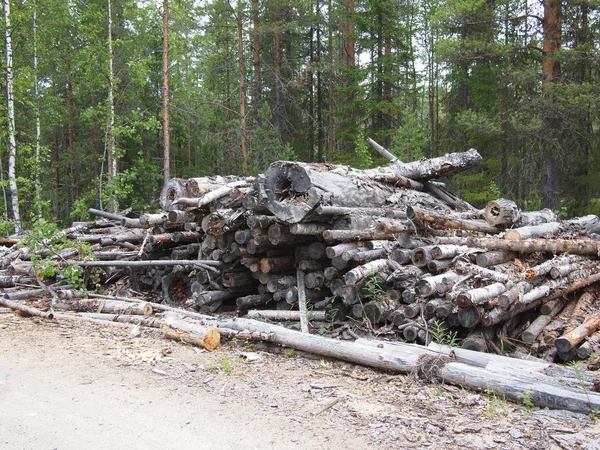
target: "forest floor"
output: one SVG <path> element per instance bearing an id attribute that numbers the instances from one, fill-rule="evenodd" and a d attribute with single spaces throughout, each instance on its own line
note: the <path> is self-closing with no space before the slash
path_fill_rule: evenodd
<path id="1" fill-rule="evenodd" d="M 409 449 L 600 449 L 600 421 L 579 414 L 526 407 L 510 403 L 490 393 L 478 393 L 443 384 L 426 384 L 410 376 L 391 374 L 337 361 L 326 360 L 288 349 L 241 342 L 225 342 L 212 353 L 167 340 L 156 330 L 142 329 L 141 336 L 133 337 L 132 326 L 24 318 L 0 311 L 0 447 L 6 449 L 87 449 L 110 448 L 146 449 L 151 448 L 204 449 Z"/>

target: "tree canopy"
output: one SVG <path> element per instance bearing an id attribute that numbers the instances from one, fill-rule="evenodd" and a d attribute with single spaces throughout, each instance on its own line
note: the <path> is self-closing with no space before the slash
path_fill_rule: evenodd
<path id="1" fill-rule="evenodd" d="M 516 200 L 524 210 L 549 207 L 565 215 L 600 212 L 600 184 L 596 182 L 600 154 L 599 5 L 598 0 L 303 0 L 292 2 L 261 0 L 4 0 L 3 67 L 0 164 L 5 233 L 44 216 L 63 223 L 84 217 L 88 207 L 115 209 L 130 207 L 137 212 L 155 209 L 166 175 L 173 177 L 258 173 L 278 159 L 340 163 L 361 167 L 386 164 L 365 145 L 370 136 L 404 161 L 477 147 L 485 159 L 480 170 L 453 178 L 451 188 L 478 206 L 502 196 Z"/>

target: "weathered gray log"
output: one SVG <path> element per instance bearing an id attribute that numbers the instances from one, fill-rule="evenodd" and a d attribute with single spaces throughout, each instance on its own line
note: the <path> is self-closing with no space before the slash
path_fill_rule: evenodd
<path id="1" fill-rule="evenodd" d="M 415 302 L 417 300 L 417 296 L 414 288 L 407 288 L 402 291 L 402 301 L 407 304 L 411 304 Z"/>
<path id="2" fill-rule="evenodd" d="M 499 296 L 512 286 L 512 283 L 501 283 L 497 282 L 490 285 L 476 289 L 472 289 L 462 293 L 457 296 L 457 303 L 459 307 L 463 308 L 476 305 L 481 305 L 487 302 L 493 298 Z"/>
<path id="3" fill-rule="evenodd" d="M 355 207 L 349 207 L 327 206 L 319 205 L 315 210 L 319 215 L 330 216 L 337 216 L 355 214 L 374 216 L 383 216 L 401 219 L 402 218 L 406 218 L 406 214 L 405 210 L 385 208 Z"/>
<path id="4" fill-rule="evenodd" d="M 268 199 L 267 205 L 270 210 L 279 220 L 290 223 L 296 223 L 301 221 L 319 205 L 349 207 L 362 207 L 367 204 L 375 207 L 388 206 L 388 198 L 395 193 L 394 188 L 388 184 L 375 181 L 374 177 L 385 173 L 385 169 L 378 168 L 363 171 L 342 166 L 311 164 L 295 162 L 278 161 L 270 165 L 265 174 L 265 189 Z M 434 205 L 439 204 L 437 200 L 428 194 L 410 190 L 405 190 L 402 194 L 403 198 L 418 201 L 422 204 Z M 387 169 L 387 173 L 391 173 L 391 169 Z"/>
<path id="5" fill-rule="evenodd" d="M 597 261 L 587 261 L 582 261 L 569 263 L 555 266 L 550 269 L 550 276 L 555 279 L 564 277 L 568 276 L 572 273 L 588 268 L 593 268 L 598 265 Z M 571 256 L 576 256 L 575 254 Z"/>
<path id="6" fill-rule="evenodd" d="M 316 236 L 320 236 L 323 232 L 330 228 L 329 224 L 314 222 L 310 223 L 297 223 L 290 225 L 289 230 L 291 234 L 295 235 Z"/>
<path id="7" fill-rule="evenodd" d="M 434 226 L 437 228 L 445 229 L 449 228 L 480 232 L 491 234 L 496 234 L 502 231 L 502 230 L 484 221 L 466 219 L 454 218 L 449 214 L 444 214 L 439 212 L 416 207 L 412 206 L 408 206 L 407 211 L 407 216 L 410 220 L 415 218 Z"/>
<path id="8" fill-rule="evenodd" d="M 539 211 L 527 212 L 521 212 L 521 214 L 519 226 L 531 226 L 538 225 L 544 223 L 555 222 L 557 219 L 557 215 L 551 210 L 547 208 Z"/>
<path id="9" fill-rule="evenodd" d="M 92 208 L 90 208 L 86 211 L 90 214 L 94 215 L 108 219 L 113 220 L 120 222 L 124 217 L 123 215 L 116 214 Z"/>
<path id="10" fill-rule="evenodd" d="M 347 272 L 344 276 L 344 280 L 347 285 L 354 285 L 366 278 L 375 274 L 386 273 L 389 271 L 388 260 L 386 259 L 378 259 L 367 263 L 357 267 Z"/>
<path id="11" fill-rule="evenodd" d="M 213 268 L 221 265 L 220 261 L 205 260 L 156 260 L 134 261 L 73 261 L 71 262 L 82 267 L 141 267 L 150 266 L 154 267 L 167 266 L 194 266 L 216 270 Z"/>
<path id="12" fill-rule="evenodd" d="M 459 272 L 465 274 L 473 273 L 485 279 L 489 279 L 498 282 L 506 283 L 510 280 L 510 276 L 504 273 L 489 269 L 485 268 L 481 266 L 469 263 L 463 260 L 458 259 L 455 263 L 455 269 Z"/>
<path id="13" fill-rule="evenodd" d="M 572 263 L 585 260 L 582 256 L 574 255 L 560 255 L 555 257 L 528 269 L 525 273 L 526 278 L 530 279 L 536 277 L 545 275 L 551 272 L 552 268 L 559 267 L 569 265 Z M 566 276 L 568 273 L 559 276 Z"/>
<path id="14" fill-rule="evenodd" d="M 379 248 L 379 249 L 359 251 L 359 252 L 351 256 L 351 260 L 359 264 L 363 264 L 367 262 L 382 258 L 388 254 L 389 250 L 385 248 Z"/>
<path id="15" fill-rule="evenodd" d="M 152 226 L 161 225 L 165 223 L 168 219 L 168 213 L 162 212 L 163 213 L 151 214 L 144 214 L 140 216 L 139 221 L 141 225 L 148 226 Z"/>
<path id="16" fill-rule="evenodd" d="M 229 288 L 245 286 L 257 284 L 255 279 L 252 277 L 252 273 L 247 271 L 242 272 L 230 272 L 222 273 L 221 277 L 221 281 L 224 287 Z"/>
<path id="17" fill-rule="evenodd" d="M 304 274 L 304 284 L 306 288 L 311 289 L 320 289 L 324 284 L 325 279 L 323 272 L 319 271 L 314 272 L 310 272 Z"/>
<path id="18" fill-rule="evenodd" d="M 467 252 L 470 248 L 466 246 L 456 245 L 434 245 L 430 251 L 431 256 L 435 259 L 442 259 L 453 258 L 458 255 Z"/>
<path id="19" fill-rule="evenodd" d="M 376 232 L 381 234 L 406 233 L 414 231 L 414 227 L 412 223 L 408 221 L 404 221 L 396 219 L 379 219 L 375 228 Z"/>
<path id="20" fill-rule="evenodd" d="M 469 246 L 486 248 L 490 249 L 514 251 L 524 253 L 542 252 L 559 253 L 570 253 L 580 255 L 584 255 L 597 256 L 600 249 L 600 242 L 589 239 L 568 240 L 564 239 L 554 239 L 550 240 L 542 239 L 527 239 L 515 241 L 501 239 L 468 237 L 467 242 Z"/>
<path id="21" fill-rule="evenodd" d="M 330 296 L 332 294 L 326 289 L 314 290 L 304 289 L 304 295 L 306 300 L 315 301 L 319 301 L 325 298 Z M 289 304 L 293 304 L 299 302 L 299 290 L 297 286 L 293 286 L 285 290 L 285 301 Z"/>
<path id="22" fill-rule="evenodd" d="M 431 251 L 435 246 L 432 245 L 428 246 L 418 247 L 412 250 L 411 255 L 411 260 L 414 266 L 421 268 L 426 267 L 428 263 L 432 260 Z"/>
<path id="23" fill-rule="evenodd" d="M 383 322 L 385 318 L 400 307 L 400 300 L 399 296 L 391 295 L 384 295 L 377 296 L 379 297 L 364 304 L 364 316 L 374 325 Z"/>
<path id="24" fill-rule="evenodd" d="M 292 310 L 249 310 L 246 316 L 249 319 L 260 319 L 272 321 L 300 321 L 300 311 Z M 312 321 L 327 321 L 327 311 L 313 311 L 307 311 L 307 320 Z"/>
<path id="25" fill-rule="evenodd" d="M 415 287 L 416 293 L 423 297 L 429 297 L 433 295 L 443 295 L 449 290 L 460 277 L 457 273 L 450 271 L 445 273 L 433 276 L 420 278 Z"/>
<path id="26" fill-rule="evenodd" d="M 236 305 L 240 308 L 247 309 L 264 304 L 270 302 L 273 298 L 272 294 L 267 293 L 265 294 L 256 294 L 239 297 L 236 300 Z"/>
<path id="27" fill-rule="evenodd" d="M 488 352 L 488 341 L 492 339 L 492 328 L 478 328 L 471 331 L 468 336 L 463 339 L 461 346 L 463 349 L 475 351 L 480 352 Z"/>
<path id="28" fill-rule="evenodd" d="M 413 265 L 408 265 L 403 267 L 400 269 L 396 269 L 387 277 L 386 281 L 387 283 L 400 282 L 413 278 L 419 277 L 423 275 L 423 271 L 419 268 Z"/>
<path id="29" fill-rule="evenodd" d="M 12 275 L 0 275 L 0 288 L 4 288 L 11 287 L 19 285 L 30 285 L 37 284 L 36 278 L 30 276 Z"/>
<path id="30" fill-rule="evenodd" d="M 476 256 L 475 260 L 476 264 L 484 268 L 504 263 L 512 260 L 517 257 L 517 253 L 508 251 L 500 250 L 495 251 L 490 251 L 481 253 Z"/>
<path id="31" fill-rule="evenodd" d="M 307 236 L 302 234 L 293 234 L 290 229 L 290 227 L 284 224 L 279 223 L 275 223 L 268 228 L 268 240 L 274 245 L 282 245 L 297 244 L 307 242 Z"/>
<path id="32" fill-rule="evenodd" d="M 525 329 L 521 335 L 521 339 L 528 344 L 532 344 L 538 337 L 542 331 L 563 308 L 565 303 L 558 299 L 553 301 L 553 306 L 551 310 L 548 314 L 541 314 Z"/>
<path id="33" fill-rule="evenodd" d="M 234 290 L 228 289 L 216 291 L 206 291 L 196 294 L 196 305 L 199 307 L 208 306 L 222 302 L 229 299 L 236 298 L 240 296 L 247 295 L 251 294 L 255 290 L 247 287 L 241 290 Z"/>
<path id="34" fill-rule="evenodd" d="M 332 246 L 327 247 L 325 251 L 326 256 L 331 259 L 337 257 L 341 257 L 343 253 L 349 250 L 354 250 L 361 247 L 365 246 L 365 242 L 345 242 L 347 243 L 342 243 Z"/>
<path id="35" fill-rule="evenodd" d="M 475 149 L 471 149 L 465 152 L 450 153 L 439 157 L 427 159 L 396 165 L 393 167 L 395 175 L 417 180 L 431 179 L 454 174 L 478 164 L 482 159 L 481 155 Z"/>
<path id="36" fill-rule="evenodd" d="M 372 230 L 366 229 L 368 230 L 327 230 L 323 232 L 323 238 L 327 243 L 340 242 L 358 241 L 381 240 L 396 240 L 401 235 L 409 233 L 407 232 L 400 233 L 388 232 L 380 233 L 373 229 Z"/>
<path id="37" fill-rule="evenodd" d="M 583 217 L 565 221 L 546 223 L 533 226 L 529 226 L 507 230 L 504 237 L 509 240 L 517 240 L 544 237 L 548 238 L 553 237 L 562 232 L 581 232 L 589 228 L 598 224 L 599 218 L 594 215 L 588 215 Z"/>
<path id="38" fill-rule="evenodd" d="M 519 222 L 521 216 L 521 212 L 517 204 L 511 200 L 501 198 L 490 202 L 486 205 L 485 212 L 485 218 L 490 224 L 507 226 Z"/>
<path id="39" fill-rule="evenodd" d="M 4 298 L 0 297 L 0 306 L 3 306 L 19 312 L 21 315 L 28 316 L 36 316 L 48 319 L 53 319 L 54 315 L 51 311 L 45 312 L 35 308 Z"/>
<path id="40" fill-rule="evenodd" d="M 282 275 L 276 274 L 268 278 L 270 279 L 266 282 L 267 289 L 266 287 L 267 292 L 275 292 L 279 290 L 286 289 L 290 287 L 295 286 L 297 282 L 295 275 Z"/>
<path id="41" fill-rule="evenodd" d="M 368 139 L 369 144 L 382 156 L 388 160 L 393 171 L 397 179 L 396 183 L 400 186 L 405 188 L 419 190 L 423 190 L 423 184 L 414 180 L 412 180 L 402 175 L 402 173 L 405 169 L 404 168 L 405 164 L 401 162 L 398 158 L 376 142 L 373 139 L 369 138 Z"/>
<path id="42" fill-rule="evenodd" d="M 67 309 L 79 312 L 90 312 L 114 314 L 137 315 L 149 316 L 153 314 L 153 309 L 150 303 L 145 302 L 133 303 L 116 300 L 98 299 L 86 299 L 76 300 L 76 299 L 61 303 L 53 302 L 52 306 L 56 309 Z"/>

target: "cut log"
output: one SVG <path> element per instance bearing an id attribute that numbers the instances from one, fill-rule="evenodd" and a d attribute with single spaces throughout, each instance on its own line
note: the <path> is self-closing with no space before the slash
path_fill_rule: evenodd
<path id="1" fill-rule="evenodd" d="M 510 276 L 504 273 L 489 269 L 485 268 L 481 266 L 469 263 L 460 259 L 455 262 L 455 269 L 460 273 L 464 274 L 468 274 L 472 273 L 486 279 L 492 280 L 498 282 L 506 283 L 510 280 Z"/>
<path id="2" fill-rule="evenodd" d="M 236 304 L 238 308 L 245 309 L 249 309 L 267 303 L 273 299 L 273 295 L 269 293 L 264 294 L 259 294 L 243 296 L 236 299 Z"/>
<path id="3" fill-rule="evenodd" d="M 476 264 L 482 267 L 486 268 L 492 266 L 498 265 L 512 260 L 517 257 L 517 253 L 508 251 L 499 250 L 497 251 L 490 251 L 478 254 L 475 259 Z"/>
<path id="4" fill-rule="evenodd" d="M 528 344 L 532 344 L 538 337 L 542 331 L 563 308 L 565 304 L 560 300 L 555 300 L 552 307 L 551 311 L 547 314 L 541 314 L 531 323 L 528 328 L 522 332 L 521 338 L 524 342 Z"/>
<path id="5" fill-rule="evenodd" d="M 281 221 L 291 223 L 297 223 L 302 221 L 321 204 L 324 206 L 361 207 L 367 204 L 377 208 L 388 204 L 388 198 L 396 192 L 393 187 L 385 183 L 375 181 L 374 177 L 386 171 L 382 169 L 372 169 L 363 171 L 342 166 L 311 164 L 295 162 L 278 161 L 270 165 L 266 171 L 264 185 L 268 200 L 267 207 Z M 411 199 L 422 204 L 435 205 L 439 202 L 428 194 L 406 189 L 402 194 L 405 199 Z M 392 172 L 387 168 L 388 173 Z"/>
<path id="6" fill-rule="evenodd" d="M 469 246 L 500 250 L 514 251 L 524 253 L 542 252 L 557 253 L 570 253 L 580 255 L 584 255 L 597 256 L 600 249 L 600 243 L 597 241 L 586 239 L 571 240 L 561 239 L 554 239 L 550 240 L 540 239 L 527 239 L 515 241 L 501 239 L 468 237 L 467 242 Z"/>
<path id="7" fill-rule="evenodd" d="M 45 312 L 40 310 L 8 299 L 0 297 L 0 305 L 11 309 L 16 311 L 20 314 L 26 317 L 29 316 L 36 316 L 48 319 L 54 319 L 54 315 L 51 311 Z"/>
<path id="8" fill-rule="evenodd" d="M 459 307 L 464 308 L 476 305 L 481 305 L 498 296 L 505 292 L 508 288 L 512 287 L 510 282 L 507 284 L 498 282 L 487 286 L 467 291 L 462 293 L 457 296 L 457 303 Z"/>
<path id="9" fill-rule="evenodd" d="M 470 332 L 469 335 L 462 341 L 461 346 L 463 349 L 476 351 L 479 352 L 488 352 L 488 343 L 492 338 L 493 330 L 489 328 L 478 328 Z"/>
<path id="10" fill-rule="evenodd" d="M 362 280 L 366 278 L 375 274 L 385 273 L 389 271 L 388 260 L 386 259 L 378 259 L 367 263 L 357 267 L 347 272 L 344 276 L 344 280 L 347 285 L 355 285 Z"/>
<path id="11" fill-rule="evenodd" d="M 442 295 L 452 288 L 453 284 L 457 282 L 460 277 L 457 273 L 451 271 L 434 276 L 424 277 L 419 280 L 416 285 L 415 288 L 417 295 L 424 297 L 429 297 L 435 295 Z"/>
<path id="12" fill-rule="evenodd" d="M 288 310 L 249 310 L 246 316 L 249 319 L 262 319 L 272 321 L 300 321 L 300 311 Z M 307 320 L 312 321 L 327 321 L 327 311 L 307 311 Z"/>
<path id="13" fill-rule="evenodd" d="M 439 157 L 429 159 L 425 159 L 394 166 L 393 169 L 395 175 L 417 180 L 431 179 L 454 174 L 477 165 L 483 159 L 476 149 L 471 149 L 465 152 L 450 153 Z"/>
<path id="14" fill-rule="evenodd" d="M 210 328 L 194 323 L 173 318 L 168 318 L 161 327 L 162 334 L 169 339 L 191 344 L 210 350 L 214 350 L 220 343 L 220 333 L 214 328 Z"/>
<path id="15" fill-rule="evenodd" d="M 513 201 L 503 198 L 487 203 L 485 210 L 485 218 L 491 225 L 497 225 L 508 226 L 519 222 L 521 216 L 521 212 L 517 204 Z"/>
<path id="16" fill-rule="evenodd" d="M 580 218 L 558 222 L 553 222 L 507 230 L 504 237 L 509 240 L 515 240 L 536 238 L 543 237 L 548 238 L 556 236 L 559 232 L 569 232 L 574 233 L 579 232 L 583 232 L 588 228 L 598 225 L 599 219 L 596 215 L 589 215 Z"/>
<path id="17" fill-rule="evenodd" d="M 397 310 L 400 305 L 400 300 L 398 296 L 384 295 L 380 295 L 377 299 L 367 302 L 364 306 L 364 316 L 369 320 L 371 324 L 375 325 L 384 321 L 393 311 Z"/>
<path id="18" fill-rule="evenodd" d="M 590 318 L 580 325 L 571 331 L 566 333 L 554 341 L 554 347 L 560 352 L 567 352 L 582 342 L 588 336 L 594 333 L 600 325 L 600 312 Z"/>
<path id="19" fill-rule="evenodd" d="M 522 212 L 519 225 L 522 226 L 533 226 L 538 225 L 544 223 L 554 222 L 558 219 L 556 214 L 551 210 L 547 208 L 539 211 L 527 212 Z"/>
<path id="20" fill-rule="evenodd" d="M 423 222 L 427 223 L 439 229 L 448 229 L 446 228 L 465 230 L 494 234 L 500 233 L 502 230 L 484 221 L 454 218 L 450 215 L 446 215 L 438 212 L 412 206 L 408 206 L 407 211 L 407 217 L 410 219 L 418 219 Z"/>
<path id="21" fill-rule="evenodd" d="M 580 256 L 576 255 L 560 255 L 548 260 L 547 260 L 542 263 L 528 269 L 525 273 L 526 278 L 530 279 L 536 277 L 545 275 L 551 272 L 553 268 L 558 267 L 569 265 L 572 263 L 584 260 L 584 258 Z M 561 275 L 559 277 L 565 276 L 570 272 L 568 272 Z M 559 276 L 555 276 L 552 278 L 558 278 Z"/>

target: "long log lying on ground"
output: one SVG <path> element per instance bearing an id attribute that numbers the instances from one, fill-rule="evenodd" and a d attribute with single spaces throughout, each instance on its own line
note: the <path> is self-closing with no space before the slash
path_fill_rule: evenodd
<path id="1" fill-rule="evenodd" d="M 16 302 L 0 297 L 0 306 L 4 306 L 11 309 L 17 311 L 23 315 L 28 316 L 36 316 L 48 319 L 52 319 L 54 316 L 52 312 L 45 312 L 35 308 Z"/>
<path id="2" fill-rule="evenodd" d="M 557 380 L 539 375 L 528 376 L 525 370 L 499 373 L 494 366 L 490 369 L 454 361 L 448 356 L 421 346 L 398 343 L 386 348 L 379 348 L 379 344 L 371 345 L 346 342 L 300 332 L 248 319 L 220 320 L 216 328 L 258 333 L 270 342 L 319 355 L 343 360 L 376 368 L 404 373 L 413 373 L 432 381 L 440 379 L 457 385 L 480 390 L 491 390 L 510 399 L 518 401 L 528 398 L 537 406 L 565 409 L 577 412 L 589 413 L 600 408 L 600 394 L 583 389 L 565 387 Z M 533 364 L 531 371 L 537 371 L 537 365 Z M 504 358 L 508 364 L 511 358 Z M 524 360 L 519 364 L 528 365 Z"/>
<path id="3" fill-rule="evenodd" d="M 220 344 L 220 333 L 214 328 L 207 327 L 191 322 L 169 317 L 161 327 L 164 336 L 170 339 L 195 345 L 209 350 L 213 350 Z"/>

